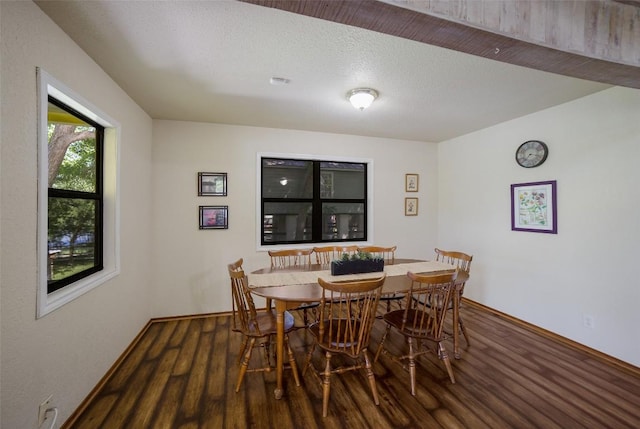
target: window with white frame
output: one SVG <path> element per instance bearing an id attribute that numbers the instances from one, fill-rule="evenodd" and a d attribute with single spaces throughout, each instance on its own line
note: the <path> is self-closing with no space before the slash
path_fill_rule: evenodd
<path id="1" fill-rule="evenodd" d="M 261 246 L 314 243 L 357 242 L 369 240 L 369 207 L 368 190 L 370 167 L 370 160 L 335 159 L 307 157 L 290 158 L 286 157 L 262 155 L 260 159 L 260 211 L 261 217 L 260 242 Z"/>
<path id="2" fill-rule="evenodd" d="M 112 120 L 78 95 L 42 70 L 38 70 L 39 84 L 39 162 L 38 229 L 39 277 L 37 317 L 41 317 L 97 286 L 118 273 L 117 194 L 117 162 L 116 139 L 119 129 Z"/>

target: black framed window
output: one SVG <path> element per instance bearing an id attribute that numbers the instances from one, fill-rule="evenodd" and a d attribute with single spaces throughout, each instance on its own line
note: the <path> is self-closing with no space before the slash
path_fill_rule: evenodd
<path id="1" fill-rule="evenodd" d="M 103 269 L 103 153 L 104 127 L 49 95 L 47 113 L 48 151 L 48 192 L 47 207 L 48 219 L 47 232 L 48 252 L 47 293 L 51 293 Z"/>
<path id="2" fill-rule="evenodd" d="M 306 243 L 323 243 L 367 240 L 367 163 L 323 160 L 275 158 L 263 157 L 261 161 L 261 217 L 262 221 L 261 234 L 261 245 L 268 245 Z"/>

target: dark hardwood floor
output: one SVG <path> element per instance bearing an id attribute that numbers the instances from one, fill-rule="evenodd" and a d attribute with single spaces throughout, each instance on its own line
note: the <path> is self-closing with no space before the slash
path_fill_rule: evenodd
<path id="1" fill-rule="evenodd" d="M 381 405 L 374 405 L 365 377 L 359 371 L 333 376 L 328 418 L 322 418 L 322 391 L 311 373 L 302 378 L 300 387 L 295 386 L 290 371 L 285 371 L 286 395 L 280 400 L 274 399 L 275 373 L 247 373 L 240 392 L 233 391 L 238 370 L 235 362 L 242 337 L 230 330 L 230 315 L 223 315 L 151 321 L 93 392 L 62 427 L 69 428 L 445 428 L 640 428 L 640 372 L 634 367 L 609 361 L 585 348 L 577 347 L 466 301 L 460 310 L 473 344 L 468 348 L 462 338 L 462 359 L 452 360 L 457 384 L 451 384 L 443 366 L 433 353 L 422 357 L 417 368 L 418 387 L 415 398 L 410 393 L 408 372 L 384 354 L 374 366 Z M 302 329 L 289 335 L 301 371 L 311 336 Z M 372 356 L 382 335 L 384 323 L 378 320 L 374 327 Z M 387 341 L 392 348 L 404 347 L 402 336 L 392 333 Z M 314 358 L 319 363 L 322 358 L 317 351 Z M 451 358 L 451 340 L 446 343 Z M 258 349 L 253 358 L 263 358 Z"/>

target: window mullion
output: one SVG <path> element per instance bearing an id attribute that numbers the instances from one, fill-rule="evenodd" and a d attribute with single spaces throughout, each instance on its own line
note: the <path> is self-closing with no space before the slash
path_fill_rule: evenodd
<path id="1" fill-rule="evenodd" d="M 314 161 L 313 166 L 313 192 L 312 215 L 312 240 L 319 243 L 322 239 L 322 202 L 320 198 L 320 161 Z"/>
<path id="2" fill-rule="evenodd" d="M 48 188 L 48 196 L 58 198 L 74 198 L 78 199 L 99 200 L 100 198 L 100 194 L 96 193 L 89 192 L 85 192 L 69 190 L 53 188 Z"/>

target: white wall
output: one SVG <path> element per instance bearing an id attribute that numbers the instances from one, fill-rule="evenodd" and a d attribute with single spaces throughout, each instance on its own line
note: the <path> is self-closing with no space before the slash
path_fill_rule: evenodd
<path id="1" fill-rule="evenodd" d="M 613 88 L 593 95 L 446 142 L 439 145 L 439 244 L 446 249 L 458 249 L 474 254 L 470 280 L 464 296 L 640 367 L 640 311 L 640 283 L 635 269 L 640 255 L 640 204 L 638 160 L 640 156 L 640 90 Z M 510 184 L 557 179 L 558 235 L 510 231 Z M 525 169 L 515 164 L 515 151 L 519 144 L 530 139 L 542 140 L 548 144 L 550 152 L 546 163 L 537 168 Z M 594 317 L 594 328 L 583 327 L 584 314 Z"/>
<path id="2" fill-rule="evenodd" d="M 231 309 L 230 287 L 226 265 L 241 257 L 245 260 L 245 269 L 249 271 L 270 264 L 266 252 L 258 252 L 256 240 L 256 157 L 258 152 L 269 152 L 367 158 L 374 159 L 374 242 L 383 245 L 398 245 L 398 257 L 430 257 L 436 243 L 437 209 L 437 145 L 427 143 L 288 130 L 170 121 L 153 121 L 153 175 L 154 179 L 153 208 L 154 235 L 153 274 L 155 315 L 164 316 L 226 311 Z M 197 172 L 228 172 L 228 197 L 198 197 L 196 183 Z M 229 230 L 198 230 L 198 205 L 229 205 Z M 420 173 L 420 187 L 418 194 L 405 194 L 404 189 L 405 173 Z M 419 216 L 404 217 L 404 196 L 420 197 Z"/>
<path id="3" fill-rule="evenodd" d="M 58 426 L 72 413 L 151 317 L 149 294 L 150 277 L 151 207 L 151 120 L 99 67 L 31 2 L 1 2 L 0 6 L 1 48 L 1 189 L 0 233 L 2 237 L 0 258 L 1 268 L 1 370 L 1 428 L 36 428 L 38 405 L 50 394 L 54 394 L 51 405 L 59 408 Z M 40 67 L 123 125 L 120 144 L 121 168 L 121 275 L 46 316 L 36 321 L 37 254 L 36 249 L 37 135 L 36 67 Z"/>

